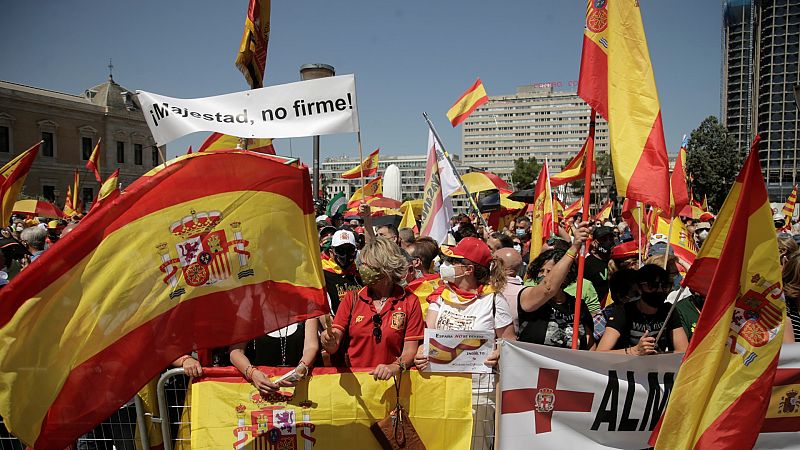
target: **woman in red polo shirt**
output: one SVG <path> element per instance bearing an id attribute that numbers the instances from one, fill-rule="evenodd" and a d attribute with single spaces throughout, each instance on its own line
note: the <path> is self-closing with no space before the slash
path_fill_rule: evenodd
<path id="1" fill-rule="evenodd" d="M 370 373 L 377 379 L 387 380 L 400 373 L 412 364 L 420 341 L 423 337 L 424 325 L 418 298 L 400 286 L 408 271 L 408 264 L 397 245 L 385 238 L 378 237 L 373 241 L 367 244 L 361 252 L 358 268 L 364 287 L 357 291 L 350 291 L 346 293 L 340 304 L 331 329 L 323 331 L 320 337 L 323 348 L 329 353 L 344 352 L 349 367 L 373 367 Z"/>

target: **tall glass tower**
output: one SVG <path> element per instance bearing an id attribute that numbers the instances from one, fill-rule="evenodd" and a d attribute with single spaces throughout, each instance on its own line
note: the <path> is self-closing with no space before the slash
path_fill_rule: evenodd
<path id="1" fill-rule="evenodd" d="M 795 183 L 800 182 L 800 121 L 798 117 L 798 102 L 793 91 L 800 82 L 798 78 L 800 49 L 800 0 L 729 0 L 723 2 L 722 100 L 720 116 L 740 149 L 747 149 L 756 131 L 762 137 L 761 158 L 770 198 L 774 202 L 783 202 Z"/>

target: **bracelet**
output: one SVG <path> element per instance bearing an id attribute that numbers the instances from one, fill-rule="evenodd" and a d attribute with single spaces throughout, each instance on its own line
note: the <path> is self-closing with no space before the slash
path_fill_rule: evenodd
<path id="1" fill-rule="evenodd" d="M 253 380 L 252 379 L 252 373 L 255 369 L 255 367 L 251 364 L 245 369 L 244 374 L 245 378 L 249 381 Z"/>
<path id="2" fill-rule="evenodd" d="M 566 256 L 574 260 L 577 256 L 577 251 L 573 249 L 575 248 L 571 248 L 566 252 L 565 256 Z"/>
<path id="3" fill-rule="evenodd" d="M 182 366 L 185 361 L 190 358 L 192 357 L 188 355 L 184 355 L 179 358 L 178 359 L 176 362 L 178 366 Z"/>

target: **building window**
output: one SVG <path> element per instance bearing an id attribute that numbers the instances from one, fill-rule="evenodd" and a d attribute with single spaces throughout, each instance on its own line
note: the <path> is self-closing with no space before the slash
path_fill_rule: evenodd
<path id="1" fill-rule="evenodd" d="M 42 197 L 48 201 L 52 203 L 54 203 L 56 199 L 55 192 L 55 186 L 49 185 L 43 185 L 42 188 Z"/>
<path id="2" fill-rule="evenodd" d="M 117 163 L 120 164 L 124 164 L 125 162 L 125 143 L 121 141 L 117 141 L 116 143 L 116 147 Z"/>
<path id="3" fill-rule="evenodd" d="M 152 149 L 152 155 L 151 153 L 152 159 L 152 165 L 156 167 L 159 163 L 159 154 L 157 146 L 153 146 Z"/>
<path id="4" fill-rule="evenodd" d="M 93 148 L 93 143 L 91 137 L 81 137 L 82 158 L 85 162 L 90 159 Z"/>
<path id="5" fill-rule="evenodd" d="M 142 144 L 134 144 L 134 164 L 138 165 L 142 165 L 143 163 L 143 153 Z"/>
<path id="6" fill-rule="evenodd" d="M 5 126 L 0 126 L 0 152 L 6 153 L 10 153 L 10 128 Z"/>
<path id="7" fill-rule="evenodd" d="M 54 134 L 51 132 L 45 132 L 47 131 L 41 133 L 42 144 L 41 145 L 41 152 L 42 156 L 49 157 L 54 157 Z"/>
<path id="8" fill-rule="evenodd" d="M 81 194 L 82 192 L 81 198 L 84 208 L 88 208 L 89 205 L 94 202 L 94 197 L 93 188 L 82 188 Z"/>

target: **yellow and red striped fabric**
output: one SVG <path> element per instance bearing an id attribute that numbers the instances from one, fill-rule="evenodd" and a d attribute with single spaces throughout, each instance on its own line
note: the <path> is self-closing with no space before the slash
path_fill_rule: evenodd
<path id="1" fill-rule="evenodd" d="M 580 151 L 562 168 L 561 172 L 550 177 L 551 187 L 559 186 L 577 180 L 584 180 L 586 165 L 585 161 L 589 146 L 594 149 L 594 125 L 590 129 L 590 133 Z M 591 166 L 591 172 L 595 174 L 596 168 L 593 160 Z M 590 154 L 594 155 L 593 150 Z"/>
<path id="2" fill-rule="evenodd" d="M 618 195 L 660 207 L 665 210 L 669 210 L 669 167 L 656 86 L 640 12 L 638 0 L 623 0 L 603 1 L 587 0 L 587 6 L 578 92 L 583 99 L 609 121 L 611 153 Z"/>
<path id="3" fill-rule="evenodd" d="M 534 195 L 534 202 L 532 208 L 531 230 L 530 253 L 530 261 L 534 259 L 540 254 L 543 244 L 550 236 L 554 232 L 552 214 L 553 214 L 552 195 L 550 188 L 547 164 L 543 164 L 535 186 Z"/>
<path id="4" fill-rule="evenodd" d="M 270 28 L 270 0 L 250 0 L 243 33 L 235 62 L 236 67 L 241 71 L 250 87 L 254 89 L 263 87 Z"/>
<path id="5" fill-rule="evenodd" d="M 769 200 L 760 165 L 757 146 L 753 148 L 736 180 L 702 249 L 683 284 L 707 297 L 693 336 L 678 373 L 664 417 L 651 438 L 657 449 L 730 449 L 753 448 L 769 403 L 782 340 L 785 315 L 785 304 L 781 283 L 781 267 Z"/>
<path id="6" fill-rule="evenodd" d="M 686 179 L 685 164 L 686 166 L 686 151 L 687 143 L 686 136 L 684 136 L 682 145 L 678 153 L 670 180 L 670 210 L 673 217 L 677 216 L 680 211 L 687 205 L 689 205 L 689 194 Z"/>
<path id="7" fill-rule="evenodd" d="M 795 185 L 785 204 L 782 209 L 782 213 L 785 217 L 788 225 L 793 216 L 798 194 L 798 187 L 799 186 Z"/>
<path id="8" fill-rule="evenodd" d="M 708 205 L 707 195 L 704 194 L 703 202 L 702 203 L 701 207 L 704 212 L 709 212 Z M 795 189 L 796 191 L 796 187 L 795 185 Z"/>
<path id="9" fill-rule="evenodd" d="M 80 175 L 79 170 L 76 169 L 74 172 L 74 176 L 72 190 L 71 204 L 75 211 L 75 212 L 79 214 L 83 212 L 82 203 L 80 199 Z"/>
<path id="10" fill-rule="evenodd" d="M 613 208 L 614 202 L 613 200 L 608 200 L 600 209 L 597 214 L 592 219 L 596 221 L 598 220 L 603 222 L 609 219 Z"/>
<path id="11" fill-rule="evenodd" d="M 633 239 L 639 241 L 647 239 L 651 228 L 649 224 L 648 217 L 643 204 L 637 201 L 631 200 L 626 198 L 623 203 L 622 207 L 621 216 L 623 219 L 629 226 Z"/>
<path id="12" fill-rule="evenodd" d="M 109 204 L 120 195 L 119 184 L 119 169 L 116 169 L 106 180 L 102 185 L 98 194 L 98 195 L 89 212 L 95 211 L 102 205 Z"/>
<path id="13" fill-rule="evenodd" d="M 582 210 L 583 206 L 583 197 L 581 197 L 573 203 L 564 209 L 563 216 L 564 220 L 568 219 L 578 214 Z"/>
<path id="14" fill-rule="evenodd" d="M 662 234 L 668 237 L 670 246 L 678 259 L 687 267 L 694 263 L 698 250 L 693 238 L 686 229 L 684 224 L 679 217 L 669 218 L 662 216 L 658 216 L 656 227 L 654 231 L 655 234 Z M 672 224 L 670 227 L 670 220 Z"/>
<path id="15" fill-rule="evenodd" d="M 356 179 L 362 177 L 362 169 L 364 177 L 371 177 L 377 173 L 379 160 L 379 153 L 380 149 L 379 148 L 374 151 L 358 165 L 352 169 L 342 173 L 340 177 L 344 179 Z"/>
<path id="16" fill-rule="evenodd" d="M 11 431 L 34 449 L 61 449 L 111 415 L 175 358 L 190 351 L 214 348 L 241 342 L 296 322 L 327 313 L 308 170 L 274 162 L 270 156 L 244 151 L 221 151 L 179 156 L 165 166 L 158 166 L 131 185 L 116 201 L 83 219 L 80 226 L 58 243 L 59 251 L 46 252 L 3 289 L 0 317 L 0 413 Z"/>
<path id="17" fill-rule="evenodd" d="M 71 186 L 68 185 L 66 189 L 65 205 L 63 211 L 64 216 L 70 218 L 78 214 L 73 205 L 72 200 Z"/>
<path id="18" fill-rule="evenodd" d="M 447 112 L 447 117 L 454 128 L 466 120 L 471 113 L 480 106 L 488 102 L 488 96 L 479 77 L 475 82 L 455 103 Z"/>
<path id="19" fill-rule="evenodd" d="M 368 197 L 373 197 L 377 195 L 382 195 L 382 177 L 379 176 L 374 179 L 370 181 L 362 188 L 358 188 L 353 194 L 348 201 L 348 208 L 352 208 L 351 203 L 363 200 Z"/>
<path id="20" fill-rule="evenodd" d="M 6 226 L 9 222 L 13 213 L 13 207 L 24 185 L 26 178 L 41 145 L 41 142 L 36 144 L 10 161 L 0 169 L 0 226 Z"/>
<path id="21" fill-rule="evenodd" d="M 99 172 L 100 166 L 101 142 L 101 138 L 99 138 L 91 154 L 89 159 L 86 164 L 86 168 L 94 173 L 95 177 L 98 182 L 102 182 L 101 176 Z"/>
<path id="22" fill-rule="evenodd" d="M 215 132 L 205 140 L 197 152 L 224 150 L 231 150 L 235 149 L 240 145 L 250 151 L 274 155 L 275 151 L 272 140 L 268 138 L 245 138 L 243 143 L 238 137 Z"/>

